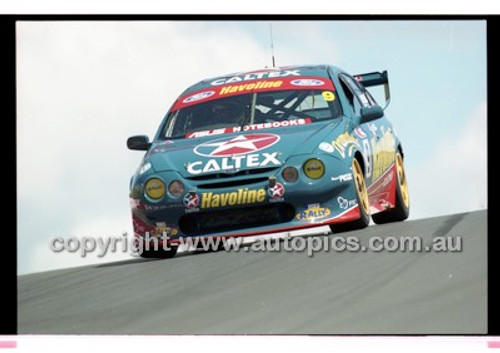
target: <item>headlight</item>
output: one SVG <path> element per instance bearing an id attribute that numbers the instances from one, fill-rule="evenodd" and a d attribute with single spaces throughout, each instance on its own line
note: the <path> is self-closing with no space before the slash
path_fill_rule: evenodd
<path id="1" fill-rule="evenodd" d="M 168 187 L 168 190 L 171 195 L 176 198 L 180 196 L 184 193 L 184 187 L 181 181 L 177 180 L 176 180 L 172 182 L 171 182 Z"/>
<path id="2" fill-rule="evenodd" d="M 165 194 L 165 190 L 166 190 L 164 182 L 158 178 L 153 178 L 149 180 L 148 180 L 145 185 L 145 192 L 148 197 L 154 200 L 158 200 L 162 198 Z"/>
<path id="3" fill-rule="evenodd" d="M 295 182 L 298 178 L 298 172 L 296 168 L 292 167 L 287 167 L 282 171 L 282 175 L 285 181 L 290 182 Z"/>
<path id="4" fill-rule="evenodd" d="M 310 159 L 305 162 L 303 166 L 304 173 L 310 178 L 313 179 L 318 179 L 322 177 L 324 175 L 325 171 L 324 165 L 322 161 L 314 158 L 315 159 Z"/>

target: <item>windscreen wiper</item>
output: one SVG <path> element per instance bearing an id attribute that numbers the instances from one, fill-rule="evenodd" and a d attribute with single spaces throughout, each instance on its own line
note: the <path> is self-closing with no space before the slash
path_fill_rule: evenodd
<path id="1" fill-rule="evenodd" d="M 250 109 L 250 114 L 245 117 L 240 127 L 242 131 L 243 129 L 243 127 L 249 123 L 251 124 L 254 122 L 255 112 L 255 107 L 257 98 L 257 94 L 255 93 L 252 94 Z"/>

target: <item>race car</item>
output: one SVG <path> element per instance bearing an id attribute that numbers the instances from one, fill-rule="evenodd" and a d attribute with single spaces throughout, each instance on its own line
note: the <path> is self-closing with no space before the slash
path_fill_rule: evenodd
<path id="1" fill-rule="evenodd" d="M 333 232 L 358 229 L 368 226 L 371 218 L 376 224 L 406 220 L 409 214 L 409 191 L 403 163 L 403 147 L 392 125 L 366 87 L 384 86 L 387 106 L 390 99 L 388 75 L 386 71 L 351 76 L 339 67 L 327 65 L 273 68 L 226 75 L 201 81 L 185 90 L 169 109 L 152 141 L 145 135 L 131 136 L 126 143 L 129 149 L 147 151 L 130 184 L 130 197 L 135 238 L 168 235 L 169 251 L 156 251 L 152 256 L 173 257 L 179 243 L 189 237 L 236 237 L 273 233 L 329 225 Z"/>

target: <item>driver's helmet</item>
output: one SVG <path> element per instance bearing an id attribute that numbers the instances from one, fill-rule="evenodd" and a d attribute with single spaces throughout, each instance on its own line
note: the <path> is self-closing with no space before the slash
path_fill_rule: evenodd
<path id="1" fill-rule="evenodd" d="M 244 118 L 244 106 L 239 102 L 226 100 L 221 102 L 217 101 L 213 104 L 211 109 L 212 115 L 212 120 L 214 123 L 225 124 L 236 124 L 241 123 Z"/>

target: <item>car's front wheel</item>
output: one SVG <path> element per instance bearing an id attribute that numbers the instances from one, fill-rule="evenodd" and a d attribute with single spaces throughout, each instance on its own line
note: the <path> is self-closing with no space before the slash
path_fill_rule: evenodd
<path id="1" fill-rule="evenodd" d="M 174 257 L 176 255 L 178 248 L 178 246 L 171 246 L 170 248 L 166 250 L 161 248 L 154 250 L 156 249 L 147 249 L 149 250 L 144 249 L 139 255 L 143 258 L 152 258 L 165 259 Z"/>
<path id="2" fill-rule="evenodd" d="M 356 158 L 354 158 L 352 164 L 352 172 L 354 181 L 354 185 L 356 190 L 357 201 L 360 213 L 360 218 L 354 221 L 338 224 L 334 224 L 330 226 L 332 232 L 340 232 L 354 230 L 358 229 L 362 229 L 368 226 L 370 221 L 370 210 L 369 199 L 363 172 L 360 164 Z"/>
<path id="3" fill-rule="evenodd" d="M 396 155 L 396 168 L 397 172 L 396 183 L 396 203 L 395 207 L 389 210 L 376 214 L 372 215 L 373 221 L 377 224 L 382 224 L 386 223 L 402 221 L 408 218 L 409 214 L 409 196 L 407 180 L 404 168 L 402 155 L 398 152 Z"/>

